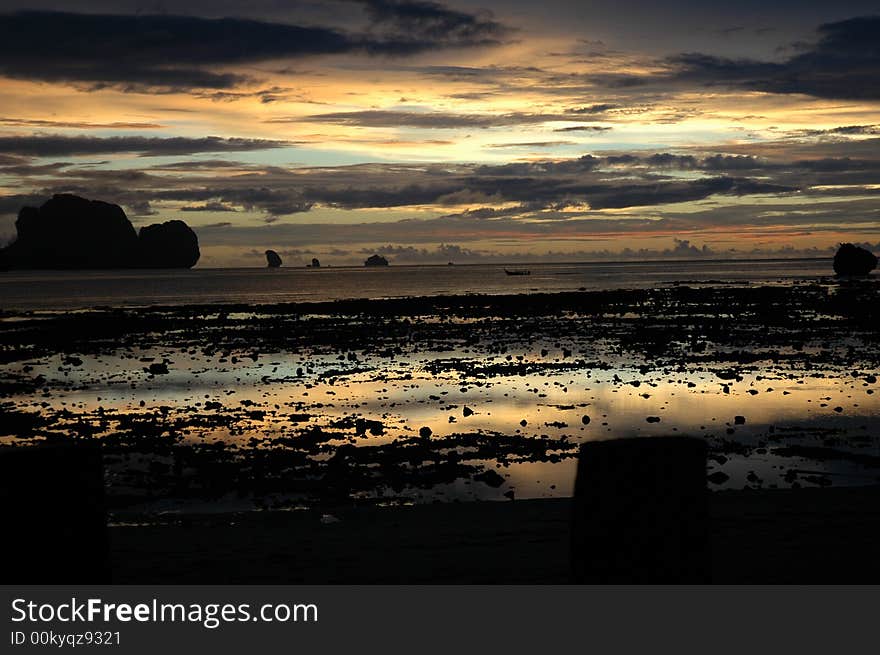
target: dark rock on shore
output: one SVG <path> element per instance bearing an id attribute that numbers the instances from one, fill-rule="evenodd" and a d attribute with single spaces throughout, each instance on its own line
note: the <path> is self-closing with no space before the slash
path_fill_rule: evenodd
<path id="1" fill-rule="evenodd" d="M 114 204 L 82 198 L 71 194 L 56 194 L 39 208 L 25 207 L 20 210 L 16 225 L 17 236 L 15 241 L 0 251 L 0 269 L 56 269 L 171 268 L 191 268 L 198 260 L 200 255 L 197 236 L 184 222 L 177 220 L 145 227 L 138 234 L 120 206 Z"/>
<path id="2" fill-rule="evenodd" d="M 497 488 L 504 484 L 504 478 L 494 470 L 489 469 L 474 476 L 473 479 L 486 484 L 492 488 Z"/>
<path id="3" fill-rule="evenodd" d="M 282 266 L 282 260 L 276 251 L 272 250 L 266 250 L 265 253 L 267 264 L 269 268 L 276 268 Z"/>
<path id="4" fill-rule="evenodd" d="M 155 363 L 151 364 L 148 368 L 148 372 L 153 375 L 169 374 L 169 370 L 166 363 L 162 362 L 163 363 Z"/>
<path id="5" fill-rule="evenodd" d="M 878 259 L 874 254 L 863 248 L 856 246 L 851 243 L 841 244 L 834 258 L 833 265 L 834 270 L 837 275 L 850 276 L 866 276 L 877 267 Z"/>
<path id="6" fill-rule="evenodd" d="M 365 266 L 388 266 L 389 264 L 388 260 L 380 255 L 374 254 L 367 259 L 364 263 Z"/>
<path id="7" fill-rule="evenodd" d="M 182 221 L 178 220 L 172 220 L 163 223 L 150 225 L 142 228 L 139 233 L 141 265 L 146 268 L 192 268 L 197 262 L 200 256 L 197 236 L 191 228 Z"/>
<path id="8" fill-rule="evenodd" d="M 322 266 L 317 258 L 313 258 L 311 261 L 311 268 L 319 268 Z"/>

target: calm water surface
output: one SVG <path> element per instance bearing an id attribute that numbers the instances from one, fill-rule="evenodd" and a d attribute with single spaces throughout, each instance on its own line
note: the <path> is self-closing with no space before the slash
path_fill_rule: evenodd
<path id="1" fill-rule="evenodd" d="M 477 293 L 497 294 L 650 287 L 678 282 L 783 283 L 828 275 L 831 271 L 831 260 L 790 260 L 548 264 L 511 265 L 507 268 L 530 269 L 530 276 L 507 276 L 503 265 L 393 266 L 386 268 L 349 267 L 312 269 L 298 268 L 205 269 L 150 271 L 21 271 L 0 273 L 0 307 L 4 310 L 65 310 L 105 306 L 179 305 L 209 303 L 270 303 Z"/>

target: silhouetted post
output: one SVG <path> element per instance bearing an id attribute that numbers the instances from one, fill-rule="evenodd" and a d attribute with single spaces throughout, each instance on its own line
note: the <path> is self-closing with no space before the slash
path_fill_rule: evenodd
<path id="1" fill-rule="evenodd" d="M 572 572 L 575 582 L 632 584 L 649 583 L 705 583 L 709 581 L 710 567 L 708 532 L 708 492 L 706 486 L 706 443 L 701 439 L 678 437 L 650 437 L 586 443 L 580 450 L 573 508 L 571 551 Z"/>
<path id="2" fill-rule="evenodd" d="M 110 581 L 109 553 L 104 503 L 103 467 L 100 448 L 91 445 L 72 444 L 68 445 L 40 445 L 0 449 L 0 523 L 3 527 L 3 537 L 0 541 L 0 559 L 3 563 L 0 584 L 87 584 L 106 583 Z"/>

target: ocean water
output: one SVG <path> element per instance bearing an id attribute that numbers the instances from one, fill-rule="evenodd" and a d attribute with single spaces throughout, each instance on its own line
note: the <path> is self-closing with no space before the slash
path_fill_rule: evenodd
<path id="1" fill-rule="evenodd" d="M 499 294 L 654 287 L 678 283 L 784 284 L 831 275 L 831 262 L 827 259 L 777 259 L 754 261 L 719 261 L 592 263 L 507 265 L 511 269 L 528 269 L 530 276 L 508 276 L 504 265 L 392 266 L 385 268 L 346 267 L 306 268 L 247 268 L 175 270 L 73 271 L 20 271 L 0 273 L 0 309 L 7 311 L 87 309 L 92 307 L 174 305 L 230 303 L 258 304 L 367 298 L 382 298 L 480 293 Z"/>

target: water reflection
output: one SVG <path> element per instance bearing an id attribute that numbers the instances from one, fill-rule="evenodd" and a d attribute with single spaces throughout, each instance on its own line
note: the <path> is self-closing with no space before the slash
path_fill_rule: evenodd
<path id="1" fill-rule="evenodd" d="M 147 348 L 77 357 L 53 356 L 6 366 L 6 375 L 44 376 L 48 392 L 11 398 L 16 411 L 39 411 L 46 421 L 45 436 L 104 438 L 115 444 L 108 458 L 110 491 L 164 509 L 179 507 L 168 498 L 192 498 L 194 489 L 214 493 L 214 508 L 266 503 L 290 507 L 326 491 L 332 467 L 343 467 L 344 492 L 354 497 L 425 501 L 548 497 L 571 495 L 577 445 L 585 440 L 684 433 L 708 439 L 713 453 L 711 472 L 722 472 L 728 479 L 717 487 L 868 484 L 878 480 L 872 457 L 879 457 L 880 400 L 867 376 L 831 367 L 810 371 L 782 362 L 765 362 L 734 374 L 700 363 L 646 370 L 629 356 L 604 353 L 601 367 L 549 339 L 496 355 L 474 345 L 389 357 L 360 352 L 337 354 L 273 352 L 206 355 L 197 349 Z M 479 474 L 489 469 L 502 481 L 489 485 Z M 168 374 L 150 374 L 151 364 L 166 363 Z M 183 457 L 169 446 L 194 448 Z M 204 477 L 216 474 L 229 478 L 223 483 Z M 430 438 L 419 437 L 422 427 L 430 429 Z M 269 453 L 286 455 L 274 462 Z"/>

